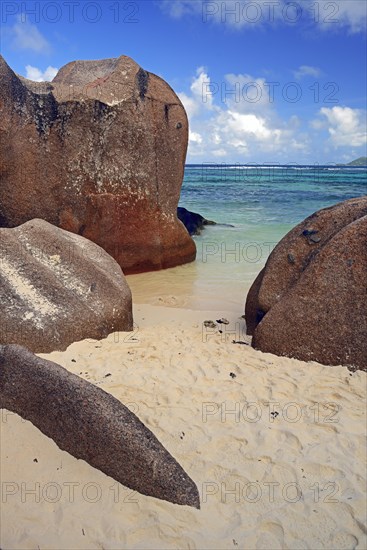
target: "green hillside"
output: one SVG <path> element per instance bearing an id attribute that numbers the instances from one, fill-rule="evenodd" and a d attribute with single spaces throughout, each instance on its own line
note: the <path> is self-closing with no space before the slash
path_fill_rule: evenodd
<path id="1" fill-rule="evenodd" d="M 346 164 L 346 166 L 367 166 L 367 157 L 359 157 L 359 158 L 352 161 Z"/>

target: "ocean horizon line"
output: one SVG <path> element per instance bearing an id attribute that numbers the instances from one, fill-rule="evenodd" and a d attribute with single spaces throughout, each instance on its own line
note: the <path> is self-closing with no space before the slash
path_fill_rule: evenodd
<path id="1" fill-rule="evenodd" d="M 225 162 L 221 163 L 203 162 L 201 163 L 185 163 L 185 167 L 202 167 L 211 168 L 209 167 L 218 168 L 232 168 L 230 167 L 238 168 L 240 167 L 249 168 L 308 168 L 313 169 L 318 168 L 333 169 L 360 170 L 367 169 L 367 165 L 357 166 L 341 165 L 329 163 L 330 164 L 298 164 L 294 163 L 284 164 L 277 163 L 271 164 L 273 163 L 266 164 L 262 163 L 243 163 L 245 164 L 237 163 L 227 163 Z"/>

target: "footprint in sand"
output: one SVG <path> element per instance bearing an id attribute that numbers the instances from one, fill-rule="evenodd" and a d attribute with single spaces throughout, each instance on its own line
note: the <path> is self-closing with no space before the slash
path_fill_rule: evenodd
<path id="1" fill-rule="evenodd" d="M 284 530 L 281 524 L 273 522 L 263 522 L 259 527 L 258 531 L 261 533 L 258 540 L 256 545 L 256 549 L 262 550 L 266 548 L 274 550 L 281 550 L 285 548 L 284 541 Z"/>
<path id="2" fill-rule="evenodd" d="M 359 542 L 357 538 L 351 534 L 347 533 L 340 532 L 332 539 L 331 546 L 332 548 L 336 548 L 339 550 L 347 550 L 359 548 L 358 547 Z"/>

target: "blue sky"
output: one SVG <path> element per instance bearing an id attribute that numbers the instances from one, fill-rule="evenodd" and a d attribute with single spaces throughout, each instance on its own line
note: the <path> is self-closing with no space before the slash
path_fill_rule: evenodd
<path id="1" fill-rule="evenodd" d="M 177 0 L 105 0 L 11 1 L 3 0 L 1 7 L 1 53 L 14 71 L 33 80 L 52 79 L 58 68 L 72 60 L 81 59 L 99 59 L 128 54 L 145 69 L 161 76 L 170 83 L 185 105 L 190 121 L 190 141 L 187 161 L 193 163 L 207 162 L 224 163 L 325 163 L 346 162 L 366 154 L 366 18 L 367 2 L 363 0 L 300 0 L 293 2 L 282 0 L 229 0 L 225 1 Z"/>

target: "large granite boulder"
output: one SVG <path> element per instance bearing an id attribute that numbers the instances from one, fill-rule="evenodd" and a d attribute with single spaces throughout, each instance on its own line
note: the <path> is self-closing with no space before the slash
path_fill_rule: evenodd
<path id="1" fill-rule="evenodd" d="M 65 349 L 73 342 L 88 338 L 100 339 L 115 331 L 129 331 L 133 328 L 131 292 L 119 265 L 102 248 L 82 237 L 55 227 L 43 220 L 32 220 L 16 228 L 10 229 L 0 229 L 0 299 L 1 307 L 0 344 L 21 344 L 36 352 L 48 352 Z"/>
<path id="2" fill-rule="evenodd" d="M 367 196 L 343 202 L 317 212 L 298 225 L 282 239 L 270 256 L 265 267 L 255 281 L 248 295 L 246 305 L 246 320 L 248 333 L 253 335 L 253 346 L 265 352 L 295 357 L 302 360 L 313 360 L 329 365 L 344 364 L 367 370 L 367 295 L 366 291 L 367 271 Z"/>
<path id="3" fill-rule="evenodd" d="M 126 486 L 143 494 L 179 504 L 200 508 L 199 494 L 196 485 L 177 462 L 159 442 L 154 435 L 133 413 L 114 397 L 85 380 L 69 372 L 59 365 L 37 357 L 22 347 L 14 345 L 0 346 L 0 406 L 18 414 L 31 422 L 47 436 L 53 439 L 58 446 L 78 459 L 82 459 Z"/>
<path id="4" fill-rule="evenodd" d="M 177 216 L 176 211 L 183 177 L 188 138 L 188 120 L 182 103 L 167 83 L 157 76 L 144 70 L 126 56 L 98 61 L 76 61 L 63 66 L 51 83 L 35 83 L 15 74 L 0 55 L 0 139 L 2 143 L 0 154 L 0 227 L 13 227 L 35 218 L 40 218 L 62 228 L 84 236 L 102 247 L 117 260 L 125 274 L 169 267 L 194 260 L 196 253 L 195 245 Z"/>

